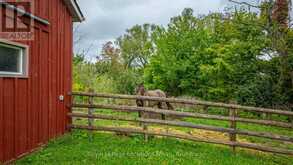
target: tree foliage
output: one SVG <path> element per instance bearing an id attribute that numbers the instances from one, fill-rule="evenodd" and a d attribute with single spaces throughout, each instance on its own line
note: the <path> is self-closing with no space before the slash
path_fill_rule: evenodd
<path id="1" fill-rule="evenodd" d="M 153 43 L 152 38 L 152 32 L 158 27 L 155 25 L 145 24 L 141 26 L 140 25 L 136 25 L 130 29 L 127 29 L 125 34 L 117 39 L 116 44 L 120 47 L 121 51 L 121 56 L 124 61 L 124 64 L 126 68 L 139 67 L 144 67 L 148 64 L 148 60 L 152 55 L 154 51 Z"/>
<path id="2" fill-rule="evenodd" d="M 225 101 L 227 102 L 233 100 L 241 103 L 258 106 L 265 106 L 270 107 L 290 102 L 292 89 L 279 84 L 280 70 L 280 56 L 275 52 L 276 48 L 272 47 L 272 38 L 267 34 L 265 22 L 256 14 L 243 11 L 231 13 L 228 17 L 222 14 L 216 13 L 201 17 L 192 16 L 192 9 L 185 9 L 181 15 L 176 17 L 172 18 L 167 28 L 160 28 L 155 33 L 156 54 L 152 57 L 150 63 L 145 70 L 145 81 L 149 88 L 159 88 L 167 91 L 173 95 L 191 95 L 210 100 Z M 287 75 L 286 79 L 291 79 Z"/>
<path id="3" fill-rule="evenodd" d="M 96 63 L 86 62 L 82 56 L 76 56 L 74 61 L 76 88 L 83 90 L 92 85 L 97 91 L 133 94 L 134 88 L 143 81 L 149 89 L 161 89 L 174 96 L 186 95 L 198 97 L 203 99 L 228 102 L 232 101 L 248 105 L 270 107 L 279 107 L 283 108 L 292 104 L 293 96 L 293 31 L 289 28 L 283 28 L 282 17 L 278 13 L 282 12 L 266 0 L 260 7 L 262 13 L 258 14 L 243 10 L 231 11 L 225 14 L 217 13 L 201 16 L 194 16 L 192 9 L 187 8 L 178 16 L 171 18 L 170 23 L 165 27 L 148 24 L 136 25 L 128 30 L 114 42 L 108 42 L 103 46 L 103 50 Z"/>

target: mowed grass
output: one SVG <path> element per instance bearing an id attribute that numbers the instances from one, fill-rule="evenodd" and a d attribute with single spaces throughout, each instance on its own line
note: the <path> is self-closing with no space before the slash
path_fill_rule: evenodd
<path id="1" fill-rule="evenodd" d="M 89 142 L 88 131 L 73 131 L 72 133 L 58 139 L 50 142 L 46 148 L 39 152 L 26 157 L 23 159 L 16 162 L 17 165 L 41 165 L 45 164 L 60 165 L 82 164 L 97 165 L 107 164 L 111 165 L 124 164 L 128 165 L 137 164 L 180 164 L 195 165 L 199 164 L 206 165 L 224 164 L 231 165 L 251 165 L 293 165 L 293 158 L 288 156 L 276 155 L 266 153 L 237 149 L 237 154 L 234 154 L 229 147 L 180 140 L 172 138 L 162 138 L 158 137 L 150 139 L 147 143 L 144 140 L 142 135 L 133 135 L 129 137 L 116 135 L 108 133 L 101 133 L 95 132 L 93 136 L 93 140 Z"/>

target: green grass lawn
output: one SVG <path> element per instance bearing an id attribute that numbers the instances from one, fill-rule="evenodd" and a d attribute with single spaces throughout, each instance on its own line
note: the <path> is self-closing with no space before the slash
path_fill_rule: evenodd
<path id="1" fill-rule="evenodd" d="M 136 164 L 189 164 L 194 165 L 198 164 L 209 165 L 221 164 L 242 165 L 242 164 L 261 165 L 293 165 L 293 157 L 284 156 L 246 150 L 237 149 L 237 153 L 234 155 L 230 148 L 223 146 L 185 141 L 169 138 L 153 138 L 146 143 L 141 135 L 133 135 L 130 137 L 119 136 L 108 133 L 94 133 L 93 141 L 89 141 L 88 135 L 86 131 L 73 131 L 72 133 L 58 139 L 49 143 L 48 146 L 41 151 L 16 162 L 17 165 L 39 165 L 48 164 L 57 165 L 85 164 L 89 165 L 114 164 L 112 165 L 123 164 L 129 165 Z"/>
<path id="2" fill-rule="evenodd" d="M 109 133 L 102 133 L 95 132 L 93 141 L 89 141 L 88 135 L 87 131 L 73 131 L 72 133 L 58 139 L 49 143 L 45 149 L 16 162 L 16 164 L 41 164 L 59 164 L 90 164 L 116 164 L 177 164 L 201 164 L 205 165 L 224 164 L 238 165 L 245 164 L 250 164 L 255 165 L 260 164 L 293 165 L 293 157 L 277 155 L 250 150 L 240 149 L 238 147 L 235 155 L 229 147 L 218 145 L 198 143 L 171 138 L 164 138 L 158 137 L 150 139 L 146 144 L 142 135 L 132 135 L 129 137 L 123 136 L 119 136 Z M 237 125 L 239 129 L 261 132 L 265 131 L 293 137 L 293 130 L 261 125 L 240 123 Z M 263 144 L 267 146 L 281 147 L 282 148 L 293 149 L 293 144 L 283 143 L 262 138 L 238 136 L 239 139 L 254 143 Z M 196 124 L 209 125 L 228 128 L 229 122 L 201 119 L 187 118 L 177 119 Z M 95 120 L 95 126 L 102 126 L 131 127 L 140 127 L 138 123 L 115 121 L 99 120 Z M 138 113 L 129 113 L 106 110 L 96 110 L 95 113 L 107 115 L 112 115 L 138 118 Z M 167 127 L 182 133 L 188 133 L 194 129 L 175 127 Z M 83 119 L 81 120 L 74 120 L 74 124 L 87 125 L 87 120 Z M 168 128 L 165 126 L 160 126 L 152 125 L 150 129 L 163 128 Z M 211 138 L 218 139 L 217 133 L 214 138 L 212 133 L 207 135 Z M 224 135 L 222 140 L 227 140 L 228 135 Z"/>

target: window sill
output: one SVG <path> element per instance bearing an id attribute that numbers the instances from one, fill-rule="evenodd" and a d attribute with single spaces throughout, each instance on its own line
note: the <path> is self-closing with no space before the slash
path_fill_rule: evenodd
<path id="1" fill-rule="evenodd" d="M 28 79 L 29 77 L 30 76 L 24 75 L 12 75 L 0 74 L 0 78 L 15 78 Z"/>

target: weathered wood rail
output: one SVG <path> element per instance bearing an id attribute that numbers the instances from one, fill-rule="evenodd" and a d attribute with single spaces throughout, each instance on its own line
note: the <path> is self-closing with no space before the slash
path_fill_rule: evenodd
<path id="1" fill-rule="evenodd" d="M 237 123 L 249 123 L 261 125 L 278 127 L 288 129 L 291 131 L 293 130 L 293 124 L 288 122 L 269 120 L 263 120 L 237 117 L 237 111 L 241 110 L 251 112 L 256 112 L 281 115 L 289 117 L 293 117 L 293 112 L 288 111 L 243 106 L 232 104 L 217 103 L 204 101 L 169 98 L 162 98 L 138 96 L 109 94 L 89 93 L 74 92 L 69 95 L 88 97 L 88 104 L 71 103 L 71 108 L 77 108 L 88 109 L 88 114 L 82 113 L 69 113 L 68 116 L 72 118 L 85 118 L 89 121 L 87 126 L 71 124 L 69 127 L 75 129 L 84 129 L 89 130 L 130 133 L 137 133 L 147 135 L 152 135 L 172 137 L 208 143 L 227 145 L 233 148 L 235 152 L 236 147 L 252 149 L 262 151 L 289 155 L 293 156 L 293 150 L 269 147 L 255 144 L 238 142 L 237 139 L 237 135 L 241 135 L 264 138 L 280 141 L 281 142 L 293 144 L 293 137 L 286 136 L 267 132 L 257 132 L 237 129 Z M 148 124 L 182 127 L 212 131 L 225 133 L 229 133 L 229 140 L 225 141 L 221 140 L 200 138 L 187 135 L 173 134 L 174 133 L 156 132 L 145 129 L 139 129 L 116 127 L 100 127 L 93 125 L 93 119 L 134 122 Z M 229 109 L 229 116 L 214 115 L 191 112 L 183 112 L 152 108 L 120 105 L 109 105 L 95 104 L 93 100 L 94 97 L 112 99 L 119 99 L 153 101 L 157 101 L 173 103 L 196 105 L 201 105 L 206 109 L 209 107 L 217 107 Z M 231 124 L 229 128 L 225 128 L 207 125 L 201 125 L 188 122 L 178 121 L 164 120 L 141 118 L 135 118 L 97 114 L 92 111 L 95 109 L 113 110 L 127 112 L 143 112 L 164 115 L 170 115 L 180 117 L 197 118 L 223 121 L 227 121 Z"/>

